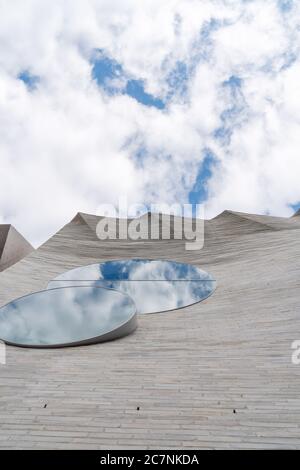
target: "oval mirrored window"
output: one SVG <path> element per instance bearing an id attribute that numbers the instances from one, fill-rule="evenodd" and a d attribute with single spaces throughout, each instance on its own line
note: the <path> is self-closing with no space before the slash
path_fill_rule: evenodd
<path id="1" fill-rule="evenodd" d="M 18 299 L 0 308 L 0 339 L 7 343 L 20 346 L 43 347 L 54 347 L 96 343 L 121 337 L 133 331 L 137 327 L 136 308 L 131 298 L 124 294 L 111 289 L 99 288 L 88 286 L 66 287 L 38 292 Z"/>
<path id="2" fill-rule="evenodd" d="M 111 261 L 80 267 L 63 273 L 48 284 L 48 289 L 63 286 L 85 285 L 102 286 L 119 290 L 129 295 L 135 302 L 138 313 L 156 313 L 181 308 L 202 301 L 212 294 L 216 287 L 216 282 L 210 274 L 193 265 L 171 261 L 159 260 L 132 259 Z"/>

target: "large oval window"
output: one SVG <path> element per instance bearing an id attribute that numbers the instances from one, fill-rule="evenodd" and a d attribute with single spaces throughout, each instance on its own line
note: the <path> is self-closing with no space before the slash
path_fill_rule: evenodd
<path id="1" fill-rule="evenodd" d="M 42 347 L 54 347 L 87 344 L 96 343 L 118 338 L 131 332 L 137 327 L 136 308 L 132 300 L 123 293 L 108 289 L 85 286 L 75 287 L 66 287 L 38 292 L 13 301 L 0 309 L 0 338 L 7 343 L 19 346 Z"/>
<path id="2" fill-rule="evenodd" d="M 80 286 L 85 285 L 111 288 L 128 294 L 135 302 L 138 313 L 156 313 L 181 308 L 202 301 L 211 295 L 216 287 L 216 282 L 210 274 L 193 265 L 163 260 L 130 259 L 132 260 L 119 260 L 100 263 L 77 268 L 64 273 L 57 277 L 48 284 L 48 289 L 64 286 Z"/>

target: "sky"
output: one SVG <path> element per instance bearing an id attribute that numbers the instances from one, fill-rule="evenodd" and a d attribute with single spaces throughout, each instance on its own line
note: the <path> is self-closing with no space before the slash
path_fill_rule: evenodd
<path id="1" fill-rule="evenodd" d="M 205 203 L 205 218 L 212 218 L 224 209 L 289 217 L 300 207 L 300 86 L 300 1 L 289 0 L 114 0 L 0 0 L 0 223 L 11 223 L 35 246 L 43 242 L 80 211 L 99 215 L 102 204 L 117 204 L 119 197 L 127 197 L 128 203 Z"/>

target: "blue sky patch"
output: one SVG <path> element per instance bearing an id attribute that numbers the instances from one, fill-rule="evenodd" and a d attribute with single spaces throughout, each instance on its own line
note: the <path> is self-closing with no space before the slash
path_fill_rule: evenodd
<path id="1" fill-rule="evenodd" d="M 161 110 L 165 108 L 165 103 L 160 99 L 146 92 L 143 80 L 130 77 L 124 70 L 121 64 L 114 60 L 100 53 L 100 55 L 95 58 L 92 63 L 92 76 L 99 86 L 103 88 L 105 92 L 111 95 L 118 94 L 126 94 L 145 106 L 154 107 Z"/>
<path id="2" fill-rule="evenodd" d="M 22 71 L 18 76 L 18 79 L 22 81 L 27 87 L 30 90 L 32 90 L 36 88 L 40 80 L 40 79 L 38 76 L 32 75 L 29 71 L 25 70 L 26 71 Z"/>
<path id="3" fill-rule="evenodd" d="M 227 80 L 222 83 L 222 88 L 229 91 L 230 97 L 230 101 L 231 105 L 223 111 L 220 117 L 222 124 L 219 128 L 215 130 L 214 137 L 218 140 L 224 145 L 228 145 L 235 127 L 239 125 L 245 118 L 245 114 L 247 107 L 242 91 L 242 79 L 237 76 L 233 75 Z"/>
<path id="4" fill-rule="evenodd" d="M 231 91 L 236 94 L 236 90 L 241 88 L 242 84 L 242 80 L 240 77 L 233 75 L 229 78 L 229 79 L 223 82 L 223 86 L 227 86 L 230 87 Z"/>
<path id="5" fill-rule="evenodd" d="M 142 80 L 136 80 L 132 79 L 127 81 L 126 87 L 124 93 L 130 96 L 135 99 L 140 103 L 147 106 L 152 106 L 158 109 L 165 109 L 165 104 L 161 99 L 157 98 L 146 92 L 145 93 L 144 84 Z"/>
<path id="6" fill-rule="evenodd" d="M 113 86 L 110 87 L 109 84 L 111 80 L 119 78 L 123 76 L 124 74 L 122 66 L 115 61 L 104 56 L 100 56 L 100 57 L 96 59 L 93 63 L 92 74 L 93 79 L 97 81 L 98 85 L 103 87 L 108 93 L 113 93 Z"/>
<path id="7" fill-rule="evenodd" d="M 204 202 L 208 199 L 208 183 L 213 174 L 213 168 L 216 163 L 216 158 L 214 154 L 209 149 L 205 149 L 205 156 L 199 167 L 198 172 L 195 183 L 192 189 L 189 194 L 189 203 L 194 204 L 200 204 Z"/>

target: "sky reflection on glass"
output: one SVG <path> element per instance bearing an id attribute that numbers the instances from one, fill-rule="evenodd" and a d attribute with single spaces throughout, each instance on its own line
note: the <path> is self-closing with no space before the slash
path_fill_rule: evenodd
<path id="1" fill-rule="evenodd" d="M 118 290 L 127 294 L 132 298 L 136 305 L 138 313 L 155 313 L 179 308 L 193 304 L 205 299 L 215 290 L 216 283 L 211 275 L 195 266 L 171 261 L 157 260 L 145 260 L 136 259 L 132 260 L 123 260 L 111 261 L 77 268 L 62 274 L 48 284 L 48 289 L 63 286 L 86 285 L 101 286 Z"/>
<path id="2" fill-rule="evenodd" d="M 75 288 L 69 287 L 43 291 L 20 298 L 0 308 L 0 336 L 1 340 L 18 345 L 45 346 L 70 344 L 98 337 L 114 330 L 130 321 L 135 314 L 136 309 L 134 304 L 130 298 L 122 293 L 107 289 L 99 288 L 94 288 L 90 286 Z"/>

